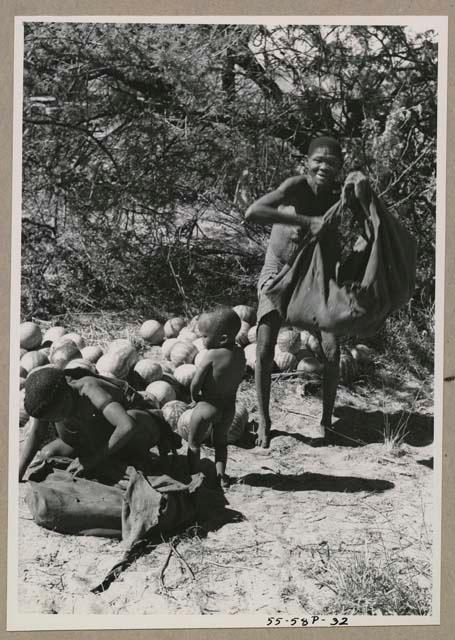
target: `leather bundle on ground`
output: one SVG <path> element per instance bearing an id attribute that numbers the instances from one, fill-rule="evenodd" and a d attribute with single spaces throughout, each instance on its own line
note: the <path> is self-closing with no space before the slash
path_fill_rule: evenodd
<path id="1" fill-rule="evenodd" d="M 325 221 L 330 231 L 313 240 L 300 251 L 293 264 L 279 273 L 265 292 L 273 301 L 288 324 L 303 329 L 317 328 L 339 335 L 370 336 L 378 330 L 388 315 L 408 302 L 414 290 L 416 265 L 416 241 L 400 222 L 387 209 L 376 195 L 372 194 L 368 214 L 369 240 L 358 244 L 344 262 L 337 265 L 340 256 L 337 220 L 345 210 L 341 202 L 337 202 L 325 215 Z"/>
<path id="2" fill-rule="evenodd" d="M 114 470 L 117 480 L 115 484 L 109 485 L 97 481 L 74 477 L 63 469 L 70 461 L 62 458 L 54 458 L 36 465 L 30 474 L 27 502 L 35 522 L 42 527 L 65 534 L 78 535 L 90 535 L 121 538 L 127 547 L 122 559 L 111 570 L 102 582 L 92 590 L 96 592 L 106 590 L 111 582 L 138 557 L 138 553 L 150 540 L 160 544 L 165 537 L 176 533 L 195 522 L 200 510 L 196 495 L 204 480 L 204 473 L 193 475 L 189 483 L 184 483 L 168 475 L 151 476 L 129 465 L 126 470 L 118 469 Z M 205 490 L 203 503 L 209 502 Z"/>

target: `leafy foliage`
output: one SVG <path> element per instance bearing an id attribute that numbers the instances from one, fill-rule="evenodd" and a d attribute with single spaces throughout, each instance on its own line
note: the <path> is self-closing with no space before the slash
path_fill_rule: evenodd
<path id="1" fill-rule="evenodd" d="M 23 316 L 97 308 L 124 309 L 134 307 L 145 313 L 161 307 L 181 311 L 218 301 L 254 302 L 256 278 L 263 258 L 267 232 L 242 223 L 246 204 L 300 169 L 309 138 L 318 133 L 331 133 L 342 139 L 346 152 L 346 169 L 361 165 L 378 191 L 418 238 L 420 250 L 417 292 L 407 313 L 426 317 L 434 296 L 434 279 L 437 35 L 396 26 L 209 25 L 27 23 L 25 30 L 24 80 L 23 201 Z"/>

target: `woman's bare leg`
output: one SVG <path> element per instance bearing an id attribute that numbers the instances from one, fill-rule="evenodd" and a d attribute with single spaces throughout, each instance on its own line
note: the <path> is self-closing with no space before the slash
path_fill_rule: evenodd
<path id="1" fill-rule="evenodd" d="M 323 382 L 322 389 L 323 395 L 322 399 L 323 405 L 321 424 L 324 427 L 331 427 L 333 412 L 337 390 L 339 379 L 339 368 L 340 352 L 337 339 L 333 334 L 325 332 L 321 332 L 320 338 L 320 342 L 322 350 L 324 363 Z"/>
<path id="2" fill-rule="evenodd" d="M 259 421 L 256 444 L 267 449 L 270 445 L 270 435 L 271 423 L 269 410 L 272 367 L 273 369 L 274 351 L 278 334 L 281 324 L 281 317 L 277 311 L 272 311 L 264 316 L 258 323 L 256 338 L 257 342 L 255 378 L 256 391 L 258 403 Z"/>

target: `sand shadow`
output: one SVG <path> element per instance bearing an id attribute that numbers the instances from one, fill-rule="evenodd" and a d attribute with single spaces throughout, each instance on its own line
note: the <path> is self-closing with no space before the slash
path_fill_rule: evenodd
<path id="1" fill-rule="evenodd" d="M 313 446 L 328 446 L 359 447 L 374 443 L 383 443 L 385 427 L 387 423 L 391 432 L 395 431 L 406 421 L 404 442 L 415 447 L 423 447 L 432 443 L 434 434 L 434 421 L 432 416 L 416 413 L 396 412 L 392 414 L 386 414 L 381 411 L 365 411 L 349 406 L 336 407 L 334 414 L 335 419 L 331 429 L 326 429 L 326 437 L 324 442 L 313 441 L 299 432 L 291 432 L 275 429 L 271 430 L 271 438 L 282 436 L 290 437 L 299 442 Z"/>
<path id="2" fill-rule="evenodd" d="M 240 478 L 238 482 L 251 486 L 268 488 L 280 491 L 313 491 L 349 493 L 366 492 L 371 492 L 380 493 L 395 487 L 394 483 L 384 480 L 358 477 L 344 476 L 335 476 L 312 473 L 305 473 L 298 475 L 277 474 L 271 473 L 262 474 L 258 473 L 253 473 Z"/>
<path id="3" fill-rule="evenodd" d="M 388 423 L 391 433 L 395 432 L 402 425 L 405 432 L 404 442 L 415 447 L 427 446 L 433 442 L 434 430 L 433 416 L 412 412 L 408 413 L 403 411 L 387 414 L 381 411 L 366 411 L 348 406 L 342 406 L 335 409 L 334 416 L 339 419 L 334 422 L 332 429 L 327 432 L 327 443 L 333 445 L 351 447 L 357 447 L 367 444 L 384 442 L 384 429 Z"/>
<path id="4" fill-rule="evenodd" d="M 417 460 L 417 463 L 427 467 L 431 469 L 434 469 L 434 461 L 432 456 L 431 458 L 425 459 Z"/>

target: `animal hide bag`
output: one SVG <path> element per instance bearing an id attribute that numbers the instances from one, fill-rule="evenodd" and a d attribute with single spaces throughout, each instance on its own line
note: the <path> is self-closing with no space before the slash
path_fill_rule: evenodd
<path id="1" fill-rule="evenodd" d="M 192 522 L 196 515 L 196 508 L 194 494 L 203 481 L 203 474 L 196 474 L 188 485 L 166 475 L 158 476 L 147 476 L 133 467 L 128 467 L 126 474 L 126 490 L 124 481 L 112 486 L 81 478 L 75 478 L 68 472 L 56 469 L 52 470 L 48 464 L 47 475 L 38 482 L 29 479 L 28 506 L 36 523 L 48 529 L 62 533 L 76 535 L 93 535 L 122 538 L 128 547 L 146 536 L 154 527 L 161 532 L 172 531 Z"/>
<path id="2" fill-rule="evenodd" d="M 412 295 L 415 283 L 416 257 L 416 241 L 397 219 L 389 212 L 379 198 L 372 194 L 368 215 L 368 223 L 371 238 L 361 247 L 357 246 L 344 263 L 335 268 L 333 246 L 329 239 L 325 241 L 323 233 L 320 240 L 314 240 L 301 249 L 292 265 L 286 266 L 263 291 L 272 301 L 288 324 L 303 329 L 319 329 L 339 335 L 369 336 L 376 332 L 389 314 L 404 305 Z M 324 216 L 328 223 L 342 213 L 342 204 L 338 201 Z"/>

